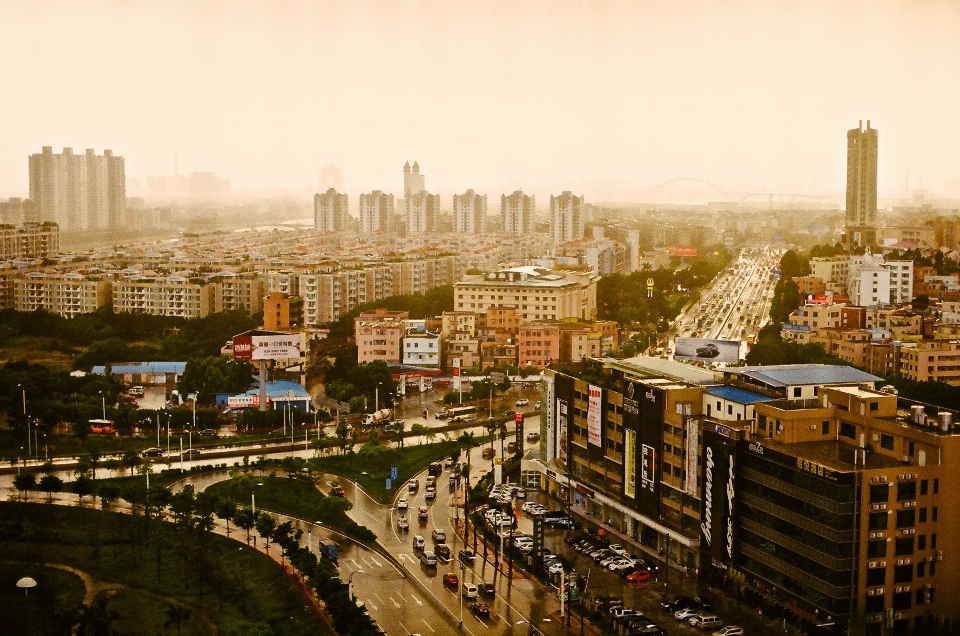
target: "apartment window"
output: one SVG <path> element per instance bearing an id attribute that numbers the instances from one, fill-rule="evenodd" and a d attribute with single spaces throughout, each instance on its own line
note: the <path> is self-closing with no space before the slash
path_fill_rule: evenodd
<path id="1" fill-rule="evenodd" d="M 868 558 L 881 558 L 887 555 L 887 540 L 872 540 L 868 542 Z"/>
<path id="2" fill-rule="evenodd" d="M 915 524 L 915 511 L 911 509 L 909 510 L 905 510 L 897 511 L 897 518 L 896 527 L 899 529 L 913 527 Z"/>
<path id="3" fill-rule="evenodd" d="M 881 448 L 888 450 L 894 450 L 894 439 L 892 435 L 881 434 L 880 439 L 880 444 Z"/>
<path id="4" fill-rule="evenodd" d="M 793 396 L 796 397 L 801 397 L 802 393 L 802 387 L 794 387 L 793 392 Z"/>
<path id="5" fill-rule="evenodd" d="M 925 577 L 925 570 L 926 562 L 922 561 L 917 564 L 917 570 L 916 574 L 917 578 Z"/>
<path id="6" fill-rule="evenodd" d="M 840 436 L 849 438 L 854 439 L 856 438 L 856 427 L 852 424 L 841 421 L 839 431 Z"/>
<path id="7" fill-rule="evenodd" d="M 877 402 L 870 402 L 869 405 L 869 410 L 872 411 L 877 411 L 879 408 L 879 403 Z"/>
<path id="8" fill-rule="evenodd" d="M 910 555 L 914 553 L 914 547 L 915 541 L 913 537 L 905 537 L 895 539 L 895 555 L 899 556 L 904 555 Z"/>
<path id="9" fill-rule="evenodd" d="M 870 486 L 870 503 L 874 503 L 887 502 L 889 499 L 889 489 L 888 484 L 877 484 Z"/>
<path id="10" fill-rule="evenodd" d="M 919 509 L 919 523 L 925 523 L 927 520 L 927 508 L 924 507 Z"/>
<path id="11" fill-rule="evenodd" d="M 934 479 L 933 482 L 933 494 L 937 496 L 939 489 L 939 479 Z"/>
<path id="12" fill-rule="evenodd" d="M 933 522 L 937 522 L 938 520 L 938 506 L 934 506 L 933 505 L 932 510 L 931 518 Z"/>
<path id="13" fill-rule="evenodd" d="M 877 512 L 875 513 L 870 513 L 869 518 L 869 530 L 875 531 L 878 530 L 886 530 L 888 517 L 887 512 Z"/>
<path id="14" fill-rule="evenodd" d="M 894 570 L 894 583 L 900 583 L 911 582 L 913 579 L 913 565 L 903 565 L 901 566 L 896 566 Z"/>
<path id="15" fill-rule="evenodd" d="M 926 550 L 926 535 L 919 535 L 917 538 L 917 550 Z"/>
<path id="16" fill-rule="evenodd" d="M 897 485 L 897 500 L 900 501 L 916 499 L 916 488 L 917 484 L 913 481 L 907 482 L 899 482 Z"/>
<path id="17" fill-rule="evenodd" d="M 830 431 L 830 422 L 828 421 L 823 421 L 821 425 L 821 433 L 824 435 L 829 435 Z"/>
<path id="18" fill-rule="evenodd" d="M 937 548 L 937 533 L 932 533 L 931 535 L 930 548 L 934 550 L 938 549 Z"/>

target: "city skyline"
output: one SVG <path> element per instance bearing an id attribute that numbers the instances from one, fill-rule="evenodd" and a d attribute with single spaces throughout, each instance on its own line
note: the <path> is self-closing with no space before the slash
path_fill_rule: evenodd
<path id="1" fill-rule="evenodd" d="M 727 189 L 842 194 L 845 181 L 844 131 L 863 119 L 882 131 L 878 164 L 878 195 L 887 198 L 922 186 L 941 193 L 947 180 L 960 180 L 960 128 L 949 109 L 960 95 L 960 5 L 951 2 L 807 3 L 686 2 L 594 3 L 242 3 L 160 3 L 134 2 L 121 4 L 42 2 L 0 4 L 0 64 L 6 88 L 0 98 L 0 196 L 25 196 L 28 189 L 27 157 L 44 147 L 111 148 L 126 160 L 127 174 L 145 184 L 149 176 L 178 173 L 215 172 L 239 190 L 312 191 L 324 166 L 338 166 L 350 195 L 377 190 L 402 196 L 397 170 L 406 160 L 418 160 L 431 178 L 431 192 L 503 195 L 520 189 L 543 200 L 568 189 L 590 201 L 616 200 L 619 193 L 638 193 L 675 178 L 699 179 Z"/>

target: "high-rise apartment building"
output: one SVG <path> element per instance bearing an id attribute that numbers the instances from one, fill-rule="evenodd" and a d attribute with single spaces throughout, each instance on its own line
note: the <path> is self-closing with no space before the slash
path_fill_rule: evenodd
<path id="1" fill-rule="evenodd" d="M 534 228 L 535 197 L 524 195 L 520 189 L 509 195 L 501 195 L 501 211 L 503 232 L 508 234 L 521 235 L 531 234 Z"/>
<path id="2" fill-rule="evenodd" d="M 470 188 L 463 195 L 453 195 L 453 232 L 459 234 L 481 234 L 485 232 L 487 208 L 487 196 L 477 194 Z"/>
<path id="3" fill-rule="evenodd" d="M 102 156 L 96 155 L 94 149 L 87 149 L 85 155 L 74 155 L 71 148 L 64 148 L 62 154 L 54 155 L 51 147 L 44 146 L 41 153 L 29 156 L 30 199 L 39 206 L 39 220 L 57 222 L 62 230 L 114 229 L 127 225 L 126 218 L 125 162 L 123 157 L 115 157 L 111 150 L 105 150 Z"/>
<path id="4" fill-rule="evenodd" d="M 876 244 L 877 201 L 878 130 L 871 128 L 869 119 L 865 131 L 861 121 L 858 129 L 852 129 L 847 132 L 847 173 L 845 230 L 847 244 L 852 245 L 870 246 Z"/>
<path id="5" fill-rule="evenodd" d="M 319 232 L 339 232 L 345 230 L 349 219 L 348 208 L 348 197 L 346 193 L 340 194 L 333 187 L 322 194 L 315 194 L 314 201 L 315 229 Z"/>
<path id="6" fill-rule="evenodd" d="M 359 201 L 360 229 L 362 233 L 369 234 L 390 231 L 391 221 L 395 207 L 394 196 L 386 194 L 378 190 L 367 194 L 361 194 Z"/>
<path id="7" fill-rule="evenodd" d="M 551 231 L 554 243 L 559 244 L 584 238 L 584 196 L 577 197 L 569 191 L 564 191 L 560 196 L 551 196 Z"/>
<path id="8" fill-rule="evenodd" d="M 434 195 L 424 191 L 405 196 L 404 200 L 407 236 L 431 234 L 437 232 L 438 220 L 441 207 L 439 195 Z"/>

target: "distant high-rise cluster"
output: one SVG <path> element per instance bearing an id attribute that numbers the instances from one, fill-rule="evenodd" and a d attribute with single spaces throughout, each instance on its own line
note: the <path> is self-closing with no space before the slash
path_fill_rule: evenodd
<path id="1" fill-rule="evenodd" d="M 412 170 L 408 162 L 404 167 L 404 214 L 406 222 L 406 231 L 408 236 L 429 234 L 437 232 L 438 227 L 438 219 L 441 209 L 440 196 L 427 193 L 425 186 L 425 175 L 420 174 L 418 164 L 415 160 Z"/>
<path id="2" fill-rule="evenodd" d="M 846 231 L 846 244 L 853 246 L 871 246 L 876 243 L 877 227 L 877 176 L 878 154 L 878 131 L 871 128 L 869 119 L 865 131 L 861 121 L 858 129 L 852 129 L 847 132 L 847 170 L 845 227 Z"/>
<path id="3" fill-rule="evenodd" d="M 391 220 L 394 213 L 395 205 L 394 196 L 378 190 L 367 194 L 361 194 L 359 198 L 359 205 L 360 227 L 361 232 L 366 234 L 384 232 L 391 230 Z"/>
<path id="4" fill-rule="evenodd" d="M 96 155 L 94 149 L 87 149 L 85 155 L 75 155 L 71 148 L 64 148 L 62 154 L 54 155 L 51 146 L 44 146 L 41 153 L 29 156 L 30 199 L 39 207 L 39 220 L 57 222 L 62 230 L 116 229 L 127 225 L 126 214 L 125 162 L 123 157 L 113 156 L 112 150 L 104 150 L 104 155 Z"/>

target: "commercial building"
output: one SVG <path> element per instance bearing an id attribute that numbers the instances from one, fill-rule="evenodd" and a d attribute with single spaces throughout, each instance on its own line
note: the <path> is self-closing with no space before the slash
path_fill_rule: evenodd
<path id="1" fill-rule="evenodd" d="M 423 328 L 409 328 L 409 325 L 403 339 L 403 364 L 409 366 L 435 369 L 440 367 L 441 359 L 440 353 L 441 339 L 439 334 L 432 333 Z"/>
<path id="2" fill-rule="evenodd" d="M 329 188 L 324 194 L 315 194 L 314 201 L 314 227 L 316 231 L 325 233 L 332 232 L 340 232 L 348 229 L 348 224 L 351 219 L 348 212 L 348 197 L 346 193 L 340 194 L 333 188 Z"/>
<path id="3" fill-rule="evenodd" d="M 524 266 L 491 272 L 479 277 L 472 277 L 454 285 L 456 311 L 484 312 L 491 307 L 513 307 L 524 321 L 550 321 L 571 318 L 590 320 L 596 316 L 596 285 L 599 277 L 588 274 L 561 273 L 530 266 Z"/>
<path id="4" fill-rule="evenodd" d="M 502 228 L 504 233 L 516 235 L 528 235 L 533 232 L 535 225 L 535 197 L 526 195 L 520 190 L 516 190 L 510 195 L 501 195 L 501 204 Z"/>
<path id="5" fill-rule="evenodd" d="M 480 195 L 470 189 L 461 195 L 453 195 L 453 233 L 464 235 L 482 234 L 486 232 L 487 195 Z"/>
<path id="6" fill-rule="evenodd" d="M 109 229 L 128 226 L 126 215 L 125 162 L 123 157 L 115 157 L 111 150 L 105 150 L 102 156 L 96 155 L 94 149 L 87 149 L 85 155 L 74 155 L 71 148 L 64 148 L 62 154 L 54 155 L 50 146 L 44 146 L 41 153 L 29 156 L 30 199 L 39 207 L 39 220 L 57 222 L 63 231 Z"/>
<path id="7" fill-rule="evenodd" d="M 878 131 L 871 128 L 869 119 L 865 131 L 861 121 L 858 129 L 852 129 L 847 132 L 847 170 L 845 224 L 845 243 L 854 246 L 872 246 L 876 244 L 877 230 L 877 176 L 878 154 Z"/>

